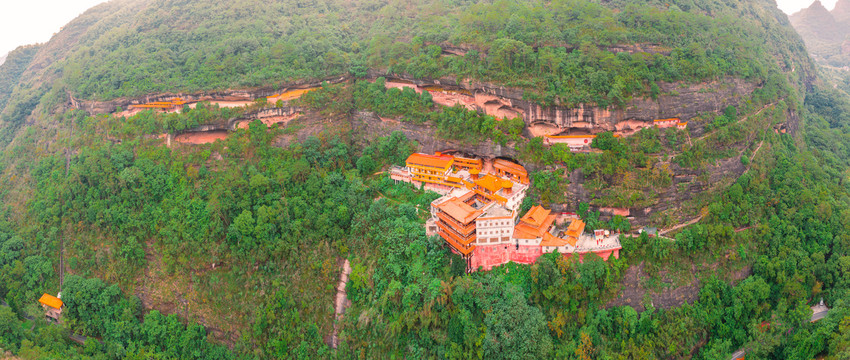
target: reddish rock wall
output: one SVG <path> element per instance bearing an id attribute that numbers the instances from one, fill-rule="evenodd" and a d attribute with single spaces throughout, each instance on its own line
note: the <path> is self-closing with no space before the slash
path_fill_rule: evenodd
<path id="1" fill-rule="evenodd" d="M 543 106 L 522 98 L 524 90 L 505 87 L 483 82 L 465 81 L 458 83 L 456 79 L 443 78 L 439 79 L 419 79 L 403 74 L 386 74 L 372 71 L 371 78 L 385 77 L 391 82 L 419 88 L 436 87 L 444 89 L 447 94 L 453 94 L 445 105 L 452 105 L 457 102 L 467 105 L 471 96 L 475 108 L 499 118 L 521 116 L 528 125 L 543 124 L 554 126 L 562 131 L 577 128 L 590 130 L 594 133 L 605 131 L 617 131 L 623 134 L 630 134 L 644 127 L 651 126 L 653 120 L 665 118 L 680 118 L 686 121 L 703 112 L 719 112 L 731 105 L 736 105 L 743 101 L 757 88 L 756 84 L 738 79 L 729 78 L 718 81 L 696 84 L 659 83 L 662 93 L 655 100 L 648 98 L 635 98 L 623 108 L 604 108 L 583 104 L 574 107 L 554 106 Z M 701 129 L 697 128 L 691 131 L 698 136 Z M 444 99 L 434 99 L 439 103 Z"/>

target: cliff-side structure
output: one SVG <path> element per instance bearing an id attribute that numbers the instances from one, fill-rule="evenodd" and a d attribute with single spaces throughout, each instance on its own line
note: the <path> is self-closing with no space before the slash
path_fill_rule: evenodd
<path id="1" fill-rule="evenodd" d="M 466 262 L 468 271 L 486 270 L 510 262 L 532 264 L 543 254 L 557 252 L 567 257 L 577 254 L 581 262 L 587 253 L 594 253 L 606 260 L 613 256 L 619 258 L 620 243 L 618 235 L 605 230 L 596 230 L 593 235 L 585 232 L 586 224 L 574 215 L 565 214 L 557 215 L 539 205 L 531 208 L 525 215 L 518 219 L 519 209 L 529 186 L 528 173 L 522 165 L 503 159 L 485 163 L 482 159 L 455 156 L 439 153 L 432 155 L 416 153 L 409 156 L 404 167 L 394 167 L 390 169 L 390 177 L 397 182 L 407 182 L 444 195 L 431 203 L 431 217 L 426 224 L 427 233 L 431 235 L 438 234 L 454 252 L 462 256 Z"/>

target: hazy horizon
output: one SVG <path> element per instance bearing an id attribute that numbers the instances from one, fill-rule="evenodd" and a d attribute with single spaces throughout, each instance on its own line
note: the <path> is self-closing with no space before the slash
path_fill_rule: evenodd
<path id="1" fill-rule="evenodd" d="M 46 42 L 66 24 L 93 6 L 108 1 L 104 0 L 29 0 L 25 1 L 14 1 L 4 2 L 0 7 L 0 56 L 4 55 L 20 46 Z"/>

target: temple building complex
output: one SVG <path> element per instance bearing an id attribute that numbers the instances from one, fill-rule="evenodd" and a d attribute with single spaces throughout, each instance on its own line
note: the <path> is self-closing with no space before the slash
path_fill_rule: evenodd
<path id="1" fill-rule="evenodd" d="M 438 153 L 431 155 L 417 153 L 409 156 L 404 167 L 394 167 L 390 169 L 390 177 L 397 182 L 406 182 L 444 195 L 431 203 L 431 217 L 425 225 L 428 236 L 436 234 L 443 238 L 452 250 L 466 259 L 468 271 L 487 270 L 512 261 L 523 264 L 532 264 L 544 253 L 557 252 L 567 257 L 577 253 L 581 262 L 585 254 L 593 252 L 606 260 L 612 255 L 618 259 L 620 246 L 619 235 L 598 229 L 593 235 L 585 233 L 585 223 L 576 217 L 568 224 L 557 224 L 557 215 L 539 205 L 531 208 L 525 215 L 518 219 L 520 208 L 529 186 L 528 172 L 519 164 L 503 159 L 496 159 L 486 165 L 484 160 Z M 492 169 L 489 173 L 483 173 L 485 168 Z"/>

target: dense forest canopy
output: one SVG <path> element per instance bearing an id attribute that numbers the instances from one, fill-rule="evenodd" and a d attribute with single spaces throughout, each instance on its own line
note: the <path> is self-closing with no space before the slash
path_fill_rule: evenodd
<path id="1" fill-rule="evenodd" d="M 249 1 L 112 0 L 81 15 L 46 45 L 16 49 L 0 69 L 0 348 L 22 358 L 121 359 L 409 358 L 724 359 L 740 348 L 754 359 L 845 359 L 850 353 L 850 191 L 846 180 L 850 166 L 850 98 L 818 80 L 801 40 L 771 0 L 697 1 L 515 1 L 425 0 L 416 2 L 371 0 Z M 481 145 L 510 149 L 530 170 L 531 186 L 521 209 L 569 203 L 565 189 L 581 179 L 589 200 L 571 205 L 589 226 L 623 230 L 621 258 L 543 256 L 533 265 L 510 264 L 467 275 L 462 259 L 423 227 L 436 193 L 390 180 L 383 171 L 423 147 L 400 130 L 379 134 L 354 130 L 361 116 L 397 124 L 397 130 L 427 129 L 431 140 L 471 147 Z M 521 90 L 526 101 L 567 107 L 588 103 L 614 112 L 630 107 L 635 99 L 659 100 L 661 85 L 745 81 L 755 88 L 735 105 L 695 116 L 696 130 L 645 128 L 625 138 L 599 132 L 588 152 L 573 154 L 565 144 L 548 146 L 519 118 L 502 120 L 462 106 L 442 107 L 425 91 L 387 89 L 384 76 L 396 73 L 414 78 L 480 82 Z M 345 75 L 349 81 L 324 85 L 286 104 L 257 101 L 242 109 L 202 102 L 173 114 L 147 110 L 129 116 L 87 113 L 68 104 L 70 99 L 103 100 L 171 92 L 193 92 L 281 86 Z M 669 169 L 676 167 L 709 184 L 709 168 L 728 159 L 742 172 L 676 205 L 699 222 L 662 236 L 637 235 L 628 218 L 601 216 L 600 207 L 640 208 L 669 201 L 658 197 L 667 189 L 685 193 Z M 268 126 L 258 119 L 211 144 L 165 146 L 166 140 L 202 125 L 220 125 L 250 112 L 295 105 L 302 114 L 292 121 Z M 61 287 L 65 308 L 62 325 L 48 324 L 35 300 Z M 338 321 L 333 306 L 341 266 L 347 259 L 352 268 L 346 288 L 350 306 Z M 811 306 L 822 301 L 831 308 L 823 320 L 810 324 Z M 686 294 L 670 302 L 652 295 L 667 290 Z M 649 219 L 664 226 L 678 221 L 665 213 Z M 71 333 L 88 337 L 81 345 L 68 340 Z"/>

